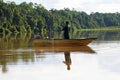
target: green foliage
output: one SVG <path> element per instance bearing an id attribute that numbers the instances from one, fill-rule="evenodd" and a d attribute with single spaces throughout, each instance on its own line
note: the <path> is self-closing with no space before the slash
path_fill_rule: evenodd
<path id="1" fill-rule="evenodd" d="M 116 26 L 120 26 L 120 13 L 101 13 L 95 12 L 97 13 L 92 13 L 89 15 L 84 12 L 79 12 L 73 9 L 73 10 L 66 8 L 62 10 L 58 10 L 54 9 L 49 10 L 49 11 L 42 6 L 42 4 L 32 3 L 33 2 L 28 3 L 24 2 L 18 5 L 14 2 L 8 2 L 6 3 L 2 1 L 4 0 L 0 0 L 0 33 L 31 33 L 43 35 L 47 37 L 51 37 L 50 35 L 55 33 L 53 32 L 61 32 L 61 30 L 64 25 L 66 20 L 68 20 L 70 23 L 72 32 L 73 31 L 75 31 L 83 29 L 93 29 L 107 27 Z M 118 28 L 120 27 L 116 27 Z"/>

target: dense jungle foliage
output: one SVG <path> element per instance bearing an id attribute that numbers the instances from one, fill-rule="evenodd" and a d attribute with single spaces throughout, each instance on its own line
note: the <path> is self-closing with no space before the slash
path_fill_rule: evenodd
<path id="1" fill-rule="evenodd" d="M 120 27 L 120 13 L 116 12 L 117 13 L 99 13 L 99 12 L 88 14 L 82 11 L 71 10 L 67 8 L 66 8 L 62 10 L 58 10 L 54 9 L 48 10 L 41 5 L 43 4 L 31 3 L 33 2 L 28 3 L 24 2 L 20 4 L 16 4 L 15 2 L 5 2 L 2 0 L 0 0 L 0 31 L 1 35 L 3 33 L 38 33 L 42 35 L 49 34 L 55 32 L 61 32 L 61 30 L 64 25 L 66 20 L 68 20 L 69 21 L 71 26 L 71 30 L 91 29 L 97 29 L 106 27 L 109 28 L 113 27 L 118 28 Z"/>

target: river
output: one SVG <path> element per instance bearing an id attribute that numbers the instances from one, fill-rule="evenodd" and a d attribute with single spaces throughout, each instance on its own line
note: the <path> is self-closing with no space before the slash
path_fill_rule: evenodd
<path id="1" fill-rule="evenodd" d="M 28 34 L 16 35 L 0 35 L 0 80 L 48 80 L 58 80 L 56 79 L 63 80 L 120 80 L 120 31 L 87 31 L 85 32 L 77 32 L 71 35 L 72 38 L 81 38 L 92 37 L 96 37 L 98 38 L 88 45 L 90 51 L 84 51 L 78 50 L 80 51 L 60 52 L 55 52 L 54 50 L 49 52 L 41 51 L 36 51 L 33 42 L 33 36 Z M 60 38 L 57 36 L 63 36 L 56 33 L 55 38 Z"/>

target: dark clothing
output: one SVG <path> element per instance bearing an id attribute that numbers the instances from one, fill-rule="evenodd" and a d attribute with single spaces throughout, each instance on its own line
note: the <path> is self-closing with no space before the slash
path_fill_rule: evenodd
<path id="1" fill-rule="evenodd" d="M 64 39 L 69 39 L 69 33 L 70 29 L 67 24 L 62 30 L 64 31 Z"/>

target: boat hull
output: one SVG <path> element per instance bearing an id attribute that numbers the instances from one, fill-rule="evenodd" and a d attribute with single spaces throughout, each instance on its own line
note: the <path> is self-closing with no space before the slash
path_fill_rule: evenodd
<path id="1" fill-rule="evenodd" d="M 78 51 L 83 52 L 87 52 L 94 53 L 94 51 L 89 47 L 87 45 L 92 42 L 95 38 L 89 38 L 85 39 L 68 39 L 70 40 L 64 39 L 56 39 L 52 40 L 54 39 L 47 40 L 49 39 L 42 40 L 44 39 L 37 39 L 33 40 L 34 46 L 35 51 L 38 52 L 74 52 Z"/>
<path id="2" fill-rule="evenodd" d="M 89 47 L 87 46 L 73 46 L 75 47 L 71 46 L 60 46 L 54 47 L 56 46 L 50 47 L 51 46 L 47 47 L 34 46 L 35 52 L 39 52 L 37 53 L 42 52 L 83 52 L 90 53 L 94 53 L 96 52 Z"/>
<path id="3" fill-rule="evenodd" d="M 85 46 L 92 42 L 95 38 L 87 38 L 85 39 L 37 39 L 33 40 L 34 45 L 37 46 L 48 46 L 46 47 L 53 46 Z"/>

